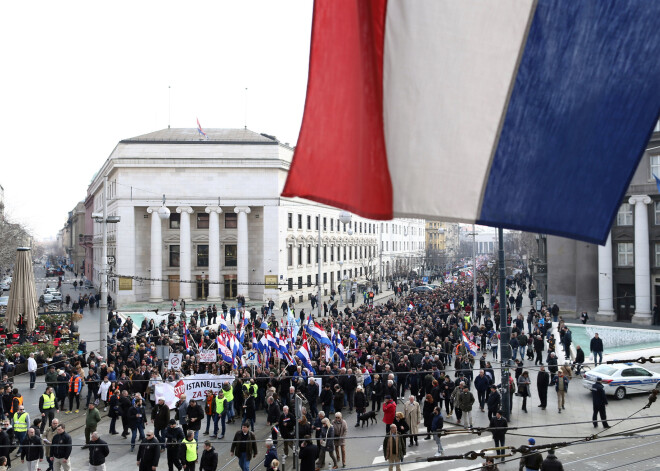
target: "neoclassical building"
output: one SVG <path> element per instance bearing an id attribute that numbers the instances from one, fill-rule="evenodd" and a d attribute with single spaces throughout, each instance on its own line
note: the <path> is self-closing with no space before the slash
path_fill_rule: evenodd
<path id="1" fill-rule="evenodd" d="M 291 296 L 303 301 L 316 291 L 321 259 L 321 291 L 327 295 L 341 283 L 355 286 L 377 279 L 382 258 L 383 274 L 395 259 L 408 258 L 411 270 L 424 251 L 424 221 L 405 219 L 382 223 L 353 216 L 349 224 L 341 223 L 339 210 L 305 200 L 280 197 L 294 150 L 271 136 L 244 129 L 210 129 L 205 139 L 194 129 L 173 129 L 169 128 L 119 142 L 90 184 L 85 202 L 87 219 L 94 212 L 102 212 L 104 175 L 108 177 L 108 214 L 120 216 L 121 222 L 108 225 L 108 254 L 113 262 L 109 287 L 109 293 L 120 305 L 174 299 L 220 301 L 242 295 L 249 299 L 261 301 L 271 298 L 277 302 Z M 89 220 L 92 233 L 85 237 L 94 260 L 93 271 L 86 273 L 98 287 L 101 278 L 102 224 Z M 403 234 L 386 256 L 381 258 L 381 227 Z"/>

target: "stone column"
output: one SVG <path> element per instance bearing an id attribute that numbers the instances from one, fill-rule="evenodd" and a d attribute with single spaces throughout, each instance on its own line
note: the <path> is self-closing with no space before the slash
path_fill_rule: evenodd
<path id="1" fill-rule="evenodd" d="M 634 223 L 634 236 L 635 290 L 635 313 L 631 321 L 636 324 L 652 325 L 651 304 L 651 286 L 650 263 L 648 222 L 648 216 L 647 205 L 651 203 L 651 198 L 646 195 L 633 195 L 629 200 L 630 204 L 635 206 Z"/>
<path id="2" fill-rule="evenodd" d="M 150 258 L 150 278 L 162 279 L 162 222 L 158 212 L 160 206 L 147 207 L 147 211 L 151 216 L 151 235 Z M 149 302 L 154 303 L 158 303 L 163 301 L 162 288 L 162 281 L 151 281 L 150 290 Z"/>
<path id="3" fill-rule="evenodd" d="M 611 232 L 608 236 L 605 246 L 598 246 L 598 280 L 599 306 L 596 315 L 596 321 L 601 322 L 610 322 L 615 321 L 615 313 L 613 309 L 614 302 L 613 289 L 613 272 L 612 253 Z"/>
<path id="4" fill-rule="evenodd" d="M 181 214 L 180 221 L 180 281 L 191 280 L 191 272 L 192 256 L 191 251 L 192 247 L 191 242 L 190 214 L 194 213 L 190 206 L 179 206 L 175 210 Z M 180 298 L 187 302 L 192 300 L 192 283 L 182 282 L 180 285 Z"/>
<path id="5" fill-rule="evenodd" d="M 248 299 L 248 287 L 247 283 L 249 279 L 248 264 L 248 225 L 247 216 L 252 210 L 246 206 L 238 206 L 233 209 L 237 215 L 237 295 L 241 295 Z"/>
<path id="6" fill-rule="evenodd" d="M 214 303 L 221 301 L 220 276 L 220 229 L 219 216 L 223 210 L 218 206 L 210 206 L 205 208 L 205 212 L 209 214 L 209 281 L 208 296 L 207 300 Z"/>

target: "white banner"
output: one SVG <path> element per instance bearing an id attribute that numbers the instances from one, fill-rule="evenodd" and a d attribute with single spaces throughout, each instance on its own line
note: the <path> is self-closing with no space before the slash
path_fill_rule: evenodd
<path id="1" fill-rule="evenodd" d="M 201 350 L 199 354 L 200 362 L 206 362 L 213 363 L 217 361 L 217 351 L 215 350 Z"/>
<path id="2" fill-rule="evenodd" d="M 197 374 L 188 376 L 174 383 L 158 383 L 156 386 L 156 398 L 163 397 L 168 407 L 173 408 L 180 396 L 185 393 L 188 401 L 194 399 L 200 401 L 204 400 L 206 395 L 206 391 L 210 390 L 216 393 L 221 389 L 224 382 L 228 382 L 232 385 L 236 377 L 232 375 Z"/>

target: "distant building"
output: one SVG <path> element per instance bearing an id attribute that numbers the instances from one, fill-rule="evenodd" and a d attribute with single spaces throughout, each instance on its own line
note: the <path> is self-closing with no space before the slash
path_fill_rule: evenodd
<path id="1" fill-rule="evenodd" d="M 108 215 L 120 216 L 121 222 L 108 225 L 108 255 L 114 258 L 108 294 L 121 306 L 136 302 L 158 302 L 169 299 L 220 301 L 234 299 L 240 294 L 257 302 L 272 299 L 277 303 L 292 296 L 301 302 L 317 292 L 319 282 L 324 296 L 348 284 L 357 288 L 376 281 L 381 272 L 390 277 L 420 268 L 425 250 L 425 222 L 417 219 L 397 219 L 385 222 L 369 220 L 353 215 L 350 224 L 340 223 L 340 210 L 302 199 L 280 197 L 294 150 L 271 136 L 244 129 L 208 129 L 206 138 L 199 136 L 196 129 L 166 129 L 148 134 L 120 141 L 90 184 L 85 202 L 84 231 L 81 241 L 85 250 L 85 274 L 96 286 L 100 286 L 102 263 L 102 224 L 91 220 L 91 212 L 102 212 L 103 200 L 107 196 Z M 107 194 L 102 193 L 104 176 L 108 177 Z M 319 281 L 319 258 L 322 262 Z"/>

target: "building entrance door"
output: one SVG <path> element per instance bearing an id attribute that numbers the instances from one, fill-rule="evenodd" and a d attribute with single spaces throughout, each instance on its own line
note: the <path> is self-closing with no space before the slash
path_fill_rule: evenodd
<path id="1" fill-rule="evenodd" d="M 235 299 L 237 295 L 237 284 L 236 275 L 224 275 L 224 299 Z"/>
<path id="2" fill-rule="evenodd" d="M 197 282 L 196 283 L 196 299 L 204 300 L 208 297 L 209 286 L 208 275 L 204 275 L 204 281 L 202 284 L 202 276 L 197 274 L 196 278 Z"/>
<path id="3" fill-rule="evenodd" d="M 179 275 L 169 275 L 168 277 L 169 283 L 168 281 L 169 288 L 168 295 L 170 300 L 173 299 L 178 301 L 180 292 L 179 279 L 180 279 Z"/>
<path id="4" fill-rule="evenodd" d="M 630 322 L 635 310 L 635 286 L 632 284 L 618 284 L 617 287 L 616 303 L 617 309 L 617 320 L 619 321 Z"/>

